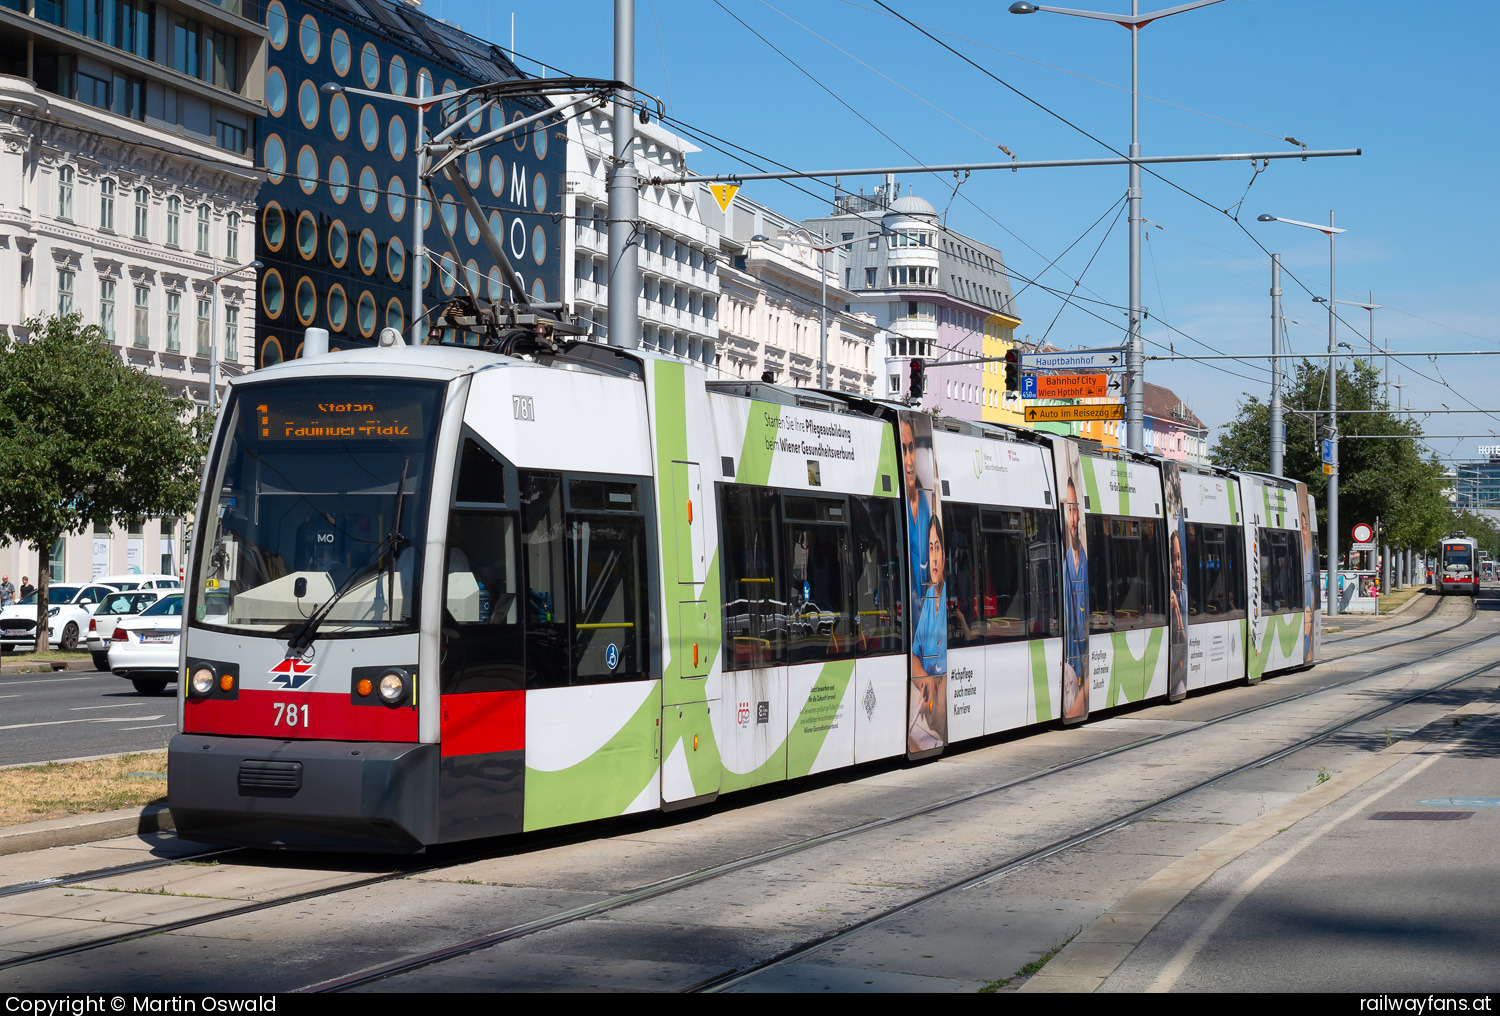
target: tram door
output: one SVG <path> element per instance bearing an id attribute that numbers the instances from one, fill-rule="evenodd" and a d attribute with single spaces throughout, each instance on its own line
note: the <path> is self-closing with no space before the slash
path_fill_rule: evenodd
<path id="1" fill-rule="evenodd" d="M 709 528 L 715 511 L 705 494 L 700 463 L 681 460 L 663 464 L 670 476 L 668 503 L 662 504 L 663 520 L 662 572 L 667 591 L 665 628 L 669 635 L 664 650 L 662 698 L 662 799 L 664 808 L 708 800 L 717 794 L 720 763 L 712 722 L 718 703 L 709 701 L 707 689 L 710 666 L 717 647 L 717 617 L 711 617 L 707 587 Z"/>

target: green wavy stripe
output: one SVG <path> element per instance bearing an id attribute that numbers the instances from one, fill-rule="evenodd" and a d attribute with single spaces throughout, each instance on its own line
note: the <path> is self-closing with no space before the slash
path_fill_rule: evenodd
<path id="1" fill-rule="evenodd" d="M 788 738 L 787 773 L 789 779 L 809 774 L 827 738 L 835 713 L 843 703 L 854 668 L 854 660 L 839 660 L 824 664 L 798 714 L 793 721 Z M 846 715 L 841 722 L 850 723 L 855 719 Z"/>
<path id="2" fill-rule="evenodd" d="M 659 777 L 655 748 L 661 709 L 658 690 L 653 688 L 634 712 L 602 747 L 574 765 L 554 772 L 526 767 L 523 828 L 528 831 L 618 815 Z"/>
<path id="3" fill-rule="evenodd" d="M 1138 702 L 1146 697 L 1164 640 L 1165 629 L 1156 628 L 1151 631 L 1141 657 L 1137 659 L 1130 651 L 1126 642 L 1128 633 L 1122 632 L 1111 633 L 1112 649 L 1110 684 L 1105 705 L 1111 708 L 1124 702 Z"/>

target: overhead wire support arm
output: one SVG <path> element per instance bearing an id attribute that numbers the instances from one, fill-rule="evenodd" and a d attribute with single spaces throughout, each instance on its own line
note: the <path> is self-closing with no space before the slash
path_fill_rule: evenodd
<path id="1" fill-rule="evenodd" d="M 923 173 L 1058 168 L 1080 168 L 1131 165 L 1150 165 L 1236 161 L 1361 156 L 1362 148 L 1346 149 L 1188 155 L 1096 158 L 1086 159 L 1016 160 L 1001 162 L 945 164 L 868 168 L 847 168 L 812 171 L 787 171 L 707 175 L 657 176 L 643 180 L 643 184 L 655 186 L 692 183 L 741 183 L 749 181 L 854 176 L 898 175 Z"/>

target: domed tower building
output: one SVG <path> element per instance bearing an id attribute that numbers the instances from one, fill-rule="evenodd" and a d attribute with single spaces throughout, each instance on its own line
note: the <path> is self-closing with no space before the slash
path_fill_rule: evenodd
<path id="1" fill-rule="evenodd" d="M 910 359 L 922 358 L 929 364 L 923 407 L 959 418 L 1012 423 L 1020 422 L 1020 402 L 1006 400 L 1002 362 L 944 367 L 943 361 L 1001 357 L 1014 345 L 1014 330 L 1021 324 L 1000 250 L 944 227 L 931 203 L 916 195 L 900 193 L 900 186 L 889 176 L 871 195 L 842 193 L 836 197 L 834 214 L 802 223 L 808 231 L 844 243 L 844 288 L 850 292 L 849 311 L 871 313 L 884 335 L 886 370 L 880 371 L 875 388 L 877 397 L 903 397 L 907 391 Z"/>

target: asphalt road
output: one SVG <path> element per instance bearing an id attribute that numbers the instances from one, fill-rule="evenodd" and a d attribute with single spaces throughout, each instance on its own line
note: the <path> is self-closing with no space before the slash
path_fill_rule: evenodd
<path id="1" fill-rule="evenodd" d="M 145 697 L 136 693 L 129 682 L 107 673 L 72 671 L 51 673 L 0 675 L 0 765 L 25 764 L 162 748 L 175 728 L 177 701 L 172 694 Z"/>

